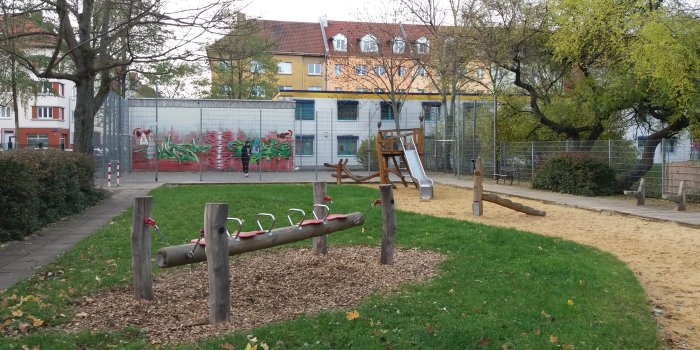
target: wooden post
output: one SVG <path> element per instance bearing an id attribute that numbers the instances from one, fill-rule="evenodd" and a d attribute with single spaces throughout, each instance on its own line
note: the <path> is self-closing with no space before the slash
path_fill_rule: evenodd
<path id="1" fill-rule="evenodd" d="M 213 324 L 230 321 L 230 279 L 228 245 L 228 236 L 226 233 L 226 223 L 227 219 L 228 205 L 224 203 L 208 203 L 205 205 L 204 222 L 204 231 L 206 243 L 205 253 L 206 255 L 209 280 L 209 322 Z"/>
<path id="2" fill-rule="evenodd" d="M 474 176 L 474 180 L 473 203 L 472 210 L 473 216 L 483 216 L 483 206 L 482 202 L 483 188 L 483 168 L 482 161 L 481 157 L 477 157 L 475 167 Z"/>
<path id="3" fill-rule="evenodd" d="M 393 256 L 395 247 L 396 227 L 396 219 L 394 205 L 394 200 L 392 186 L 391 184 L 380 185 L 380 190 L 382 206 L 382 216 L 383 230 L 381 250 L 380 264 L 389 265 L 393 265 Z"/>
<path id="4" fill-rule="evenodd" d="M 152 300 L 154 296 L 152 284 L 152 270 L 150 258 L 151 244 L 149 226 L 144 220 L 150 216 L 152 205 L 152 197 L 136 197 L 135 201 L 132 224 L 131 243 L 132 269 L 134 281 L 134 291 L 136 299 Z"/>
<path id="5" fill-rule="evenodd" d="M 313 192 L 314 204 L 324 204 L 324 200 L 326 189 L 326 182 L 313 182 Z M 316 255 L 323 254 L 327 254 L 328 251 L 327 246 L 326 235 L 315 237 L 313 239 L 313 253 Z M 314 210 L 315 214 L 320 218 L 326 215 L 323 208 L 319 207 L 315 207 Z"/>

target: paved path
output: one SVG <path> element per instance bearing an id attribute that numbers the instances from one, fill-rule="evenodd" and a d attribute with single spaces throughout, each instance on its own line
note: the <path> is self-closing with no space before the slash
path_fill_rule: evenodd
<path id="1" fill-rule="evenodd" d="M 159 173 L 156 182 L 155 173 L 136 173 L 122 177 L 120 187 L 113 186 L 111 198 L 77 216 L 53 224 L 27 240 L 5 244 L 0 249 L 0 291 L 7 289 L 19 281 L 29 277 L 35 269 L 45 265 L 70 248 L 80 240 L 96 231 L 122 212 L 134 204 L 134 197 L 145 196 L 151 190 L 165 183 L 238 183 L 334 181 L 329 172 L 291 172 L 287 173 L 252 173 L 247 178 L 237 173 Z M 671 209 L 650 206 L 640 207 L 635 205 L 636 201 L 631 197 L 628 201 L 597 198 L 580 197 L 549 192 L 537 191 L 515 186 L 490 184 L 486 183 L 483 188 L 487 191 L 594 210 L 612 212 L 667 221 L 674 221 L 682 224 L 700 228 L 700 212 L 678 212 Z M 464 187 L 472 187 L 471 178 L 459 178 L 448 175 L 434 175 L 428 175 L 438 183 Z"/>

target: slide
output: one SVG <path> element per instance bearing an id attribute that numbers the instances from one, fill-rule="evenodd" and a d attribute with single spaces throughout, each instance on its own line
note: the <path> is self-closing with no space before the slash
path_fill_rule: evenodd
<path id="1" fill-rule="evenodd" d="M 419 186 L 421 200 L 428 200 L 433 198 L 433 180 L 427 177 L 421 161 L 412 136 L 407 136 L 405 137 L 401 137 L 401 142 L 407 163 L 408 169 L 414 182 L 416 182 Z"/>

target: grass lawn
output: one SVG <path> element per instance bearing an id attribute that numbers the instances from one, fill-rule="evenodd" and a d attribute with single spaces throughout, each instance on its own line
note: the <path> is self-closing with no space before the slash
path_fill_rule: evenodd
<path id="1" fill-rule="evenodd" d="M 398 211 L 397 216 L 397 244 L 401 247 L 415 247 L 442 252 L 448 259 L 440 266 L 441 274 L 428 282 L 402 286 L 397 292 L 372 295 L 355 307 L 361 317 L 349 322 L 343 310 L 306 315 L 295 320 L 269 324 L 258 329 L 226 335 L 195 344 L 160 348 L 195 349 L 221 349 L 223 344 L 232 344 L 234 349 L 246 349 L 247 335 L 252 334 L 274 349 L 567 349 L 661 349 L 657 327 L 647 304 L 643 290 L 632 272 L 620 261 L 608 253 L 567 241 L 512 230 Z M 0 342 L 1 349 L 19 349 L 39 345 L 41 349 L 141 349 L 154 347 L 137 328 L 69 334 L 51 328 L 75 317 L 74 303 L 99 291 L 130 283 L 130 236 L 131 214 L 130 210 L 43 269 L 33 277 L 0 294 L 3 338 Z M 229 202 L 229 215 L 251 218 L 258 212 L 269 212 L 284 220 L 288 207 L 310 208 L 312 203 L 312 185 L 195 185 L 191 186 L 166 186 L 153 191 L 154 203 L 152 214 L 171 244 L 179 244 L 197 236 L 203 222 L 204 203 Z M 334 200 L 332 212 L 364 211 L 379 195 L 378 190 L 364 187 L 328 185 L 327 192 Z M 340 244 L 380 245 L 381 235 L 381 213 L 378 207 L 368 213 L 364 231 L 354 228 L 328 236 L 329 249 Z M 309 239 L 294 245 L 310 247 Z M 455 205 L 469 211 L 466 201 Z M 154 238 L 154 253 L 162 245 Z M 154 266 L 154 273 L 163 272 Z"/>

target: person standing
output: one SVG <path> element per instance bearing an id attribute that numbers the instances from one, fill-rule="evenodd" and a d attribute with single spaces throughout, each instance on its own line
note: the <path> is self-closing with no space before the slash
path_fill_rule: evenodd
<path id="1" fill-rule="evenodd" d="M 243 168 L 244 176 L 248 177 L 249 164 L 251 155 L 251 148 L 250 143 L 247 139 L 241 149 L 241 159 Z"/>

